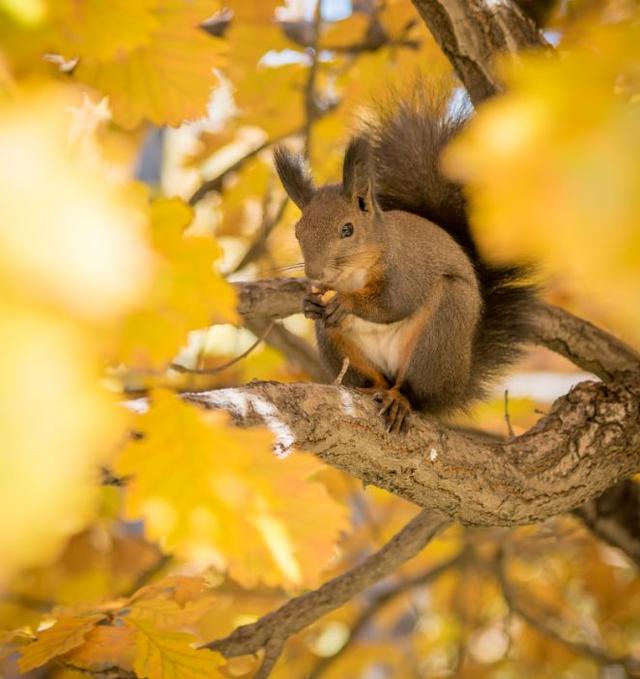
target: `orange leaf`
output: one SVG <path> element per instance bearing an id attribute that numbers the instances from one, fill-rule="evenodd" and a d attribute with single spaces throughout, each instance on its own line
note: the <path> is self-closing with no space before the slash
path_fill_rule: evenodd
<path id="1" fill-rule="evenodd" d="M 60 617 L 55 625 L 45 630 L 38 635 L 37 641 L 24 647 L 21 652 L 22 656 L 18 663 L 20 669 L 23 673 L 45 664 L 53 658 L 66 653 L 74 648 L 83 644 L 87 635 L 104 617 L 103 615 L 91 615 L 79 617 Z"/>
<path id="2" fill-rule="evenodd" d="M 100 625 L 90 630 L 86 637 L 84 644 L 76 648 L 66 655 L 65 659 L 75 666 L 94 672 L 99 672 L 111 667 L 116 666 L 125 670 L 132 670 L 135 651 L 135 646 L 134 642 L 135 634 L 131 628 Z"/>

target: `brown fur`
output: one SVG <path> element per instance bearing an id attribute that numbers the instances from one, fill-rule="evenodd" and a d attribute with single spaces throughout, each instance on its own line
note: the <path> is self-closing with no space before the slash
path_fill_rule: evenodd
<path id="1" fill-rule="evenodd" d="M 306 275 L 319 290 L 337 290 L 337 295 L 326 304 L 319 293 L 310 293 L 305 301 L 305 313 L 315 319 L 319 348 L 324 359 L 338 374 L 345 356 L 351 361 L 343 382 L 360 387 L 387 385 L 388 392 L 383 409 L 390 429 L 399 429 L 403 420 L 403 402 L 425 412 L 441 412 L 459 408 L 480 395 L 486 382 L 517 355 L 518 344 L 528 336 L 527 312 L 534 290 L 519 283 L 520 270 L 515 267 L 500 269 L 487 264 L 479 257 L 465 219 L 465 201 L 458 187 L 439 175 L 438 153 L 459 126 L 458 119 L 441 118 L 419 98 L 382 111 L 377 122 L 369 122 L 367 133 L 354 138 L 346 151 L 342 184 L 323 186 L 310 192 L 310 176 L 301 159 L 278 152 L 277 167 L 286 190 L 300 205 L 303 214 L 295 228 L 305 262 Z M 344 236 L 346 224 L 351 225 L 353 234 Z"/>

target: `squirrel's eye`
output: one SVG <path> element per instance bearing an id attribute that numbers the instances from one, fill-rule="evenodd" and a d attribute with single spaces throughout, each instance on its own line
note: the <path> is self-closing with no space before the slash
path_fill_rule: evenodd
<path id="1" fill-rule="evenodd" d="M 352 223 L 344 223 L 346 224 L 342 225 L 340 233 L 340 237 L 343 238 L 350 237 L 353 233 L 354 228 Z"/>

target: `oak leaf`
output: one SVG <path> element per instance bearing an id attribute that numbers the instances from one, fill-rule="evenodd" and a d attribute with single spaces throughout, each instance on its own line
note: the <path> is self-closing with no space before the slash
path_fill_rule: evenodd
<path id="1" fill-rule="evenodd" d="M 143 304 L 125 318 L 116 352 L 121 361 L 137 367 L 159 367 L 171 360 L 186 342 L 189 331 L 206 327 L 217 322 L 237 322 L 235 291 L 214 268 L 214 262 L 222 253 L 213 238 L 183 234 L 192 217 L 192 211 L 185 203 L 177 199 L 160 199 L 154 202 L 151 209 L 151 239 L 157 255 L 158 263 L 149 293 Z"/>
<path id="2" fill-rule="evenodd" d="M 149 679 L 209 679 L 223 676 L 215 669 L 223 663 L 220 655 L 206 649 L 198 650 L 191 645 L 196 639 L 190 634 L 159 629 L 152 624 L 145 616 L 133 613 L 126 617 L 127 625 L 136 630 L 136 652 L 133 665 L 137 675 Z"/>
<path id="3" fill-rule="evenodd" d="M 37 640 L 21 649 L 21 657 L 18 663 L 20 669 L 23 673 L 38 667 L 84 643 L 86 635 L 105 617 L 100 614 L 75 617 L 60 617 L 53 626 L 39 633 Z"/>
<path id="4" fill-rule="evenodd" d="M 103 93 L 109 95 L 115 121 L 126 127 L 135 127 L 145 119 L 160 125 L 178 125 L 186 120 L 204 117 L 211 90 L 215 83 L 214 68 L 222 66 L 223 41 L 206 34 L 198 25 L 218 9 L 218 3 L 208 0 L 198 0 L 188 3 L 181 0 L 157 0 L 155 14 L 159 25 L 151 31 L 148 44 L 137 47 L 123 57 L 117 56 L 109 61 L 83 58 L 74 71 L 74 77 L 91 85 Z"/>
<path id="5" fill-rule="evenodd" d="M 148 44 L 151 39 L 152 31 L 158 28 L 159 22 L 156 12 L 158 0 L 136 0 L 135 4 L 128 0 L 59 0 L 50 4 L 51 10 L 52 31 L 54 37 L 52 47 L 69 58 L 77 57 L 99 61 L 107 61 L 116 57 L 121 58 L 134 49 Z"/>
<path id="6" fill-rule="evenodd" d="M 112 667 L 118 667 L 126 671 L 131 671 L 133 667 L 133 661 L 135 653 L 135 633 L 133 629 L 123 626 L 98 625 L 87 633 L 83 644 L 73 649 L 65 656 L 65 660 L 74 666 L 93 672 L 99 672 Z"/>
<path id="7" fill-rule="evenodd" d="M 247 587 L 260 581 L 273 585 L 282 584 L 293 586 L 317 582 L 323 565 L 332 557 L 338 535 L 347 525 L 345 512 L 328 494 L 321 484 L 308 482 L 309 477 L 322 466 L 310 456 L 297 453 L 284 460 L 276 458 L 271 451 L 273 435 L 264 429 L 242 430 L 229 426 L 227 415 L 217 412 L 209 412 L 185 403 L 170 392 L 154 391 L 150 411 L 140 416 L 137 426 L 144 438 L 129 443 L 116 462 L 117 473 L 132 477 L 125 491 L 125 515 L 132 520 L 143 518 L 148 538 L 160 541 L 164 548 L 195 557 L 222 558 L 232 576 Z"/>

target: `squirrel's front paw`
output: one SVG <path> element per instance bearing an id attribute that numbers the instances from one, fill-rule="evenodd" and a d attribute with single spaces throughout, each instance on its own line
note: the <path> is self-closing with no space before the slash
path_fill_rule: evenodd
<path id="1" fill-rule="evenodd" d="M 351 308 L 344 298 L 334 290 L 330 290 L 323 292 L 313 288 L 305 297 L 303 303 L 303 311 L 305 316 L 314 320 L 320 321 L 326 327 L 334 327 L 340 325 L 346 316 L 351 312 Z"/>
<path id="2" fill-rule="evenodd" d="M 305 296 L 303 302 L 303 312 L 306 317 L 315 320 L 320 320 L 324 319 L 325 311 L 325 305 L 323 301 L 321 293 L 311 291 Z"/>
<path id="3" fill-rule="evenodd" d="M 411 410 L 411 405 L 405 396 L 401 394 L 397 387 L 392 389 L 378 392 L 374 394 L 373 399 L 381 405 L 378 415 L 383 417 L 387 432 L 392 433 L 405 433 L 407 429 L 407 420 Z"/>

